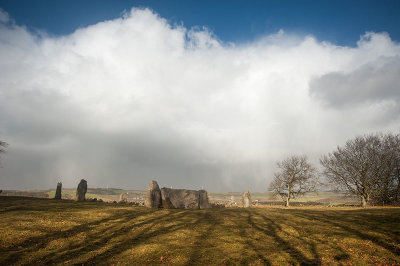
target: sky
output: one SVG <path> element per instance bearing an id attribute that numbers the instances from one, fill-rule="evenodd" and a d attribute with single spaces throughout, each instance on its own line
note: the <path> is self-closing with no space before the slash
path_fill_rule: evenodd
<path id="1" fill-rule="evenodd" d="M 99 22 L 119 18 L 124 11 L 129 11 L 133 7 L 150 9 L 173 25 L 182 25 L 189 29 L 193 27 L 207 27 L 219 39 L 225 42 L 232 42 L 236 43 L 251 42 L 282 29 L 291 33 L 305 35 L 311 34 L 320 41 L 326 41 L 338 45 L 355 46 L 361 35 L 368 31 L 381 32 L 389 32 L 392 40 L 400 41 L 400 32 L 398 15 L 400 10 L 400 1 L 352 0 L 327 0 L 323 1 L 307 0 L 285 0 L 273 1 L 255 0 L 249 1 L 225 0 L 215 1 L 205 0 L 201 1 L 187 0 L 183 1 L 179 0 L 162 1 L 146 0 L 135 1 L 129 0 L 64 1 L 44 0 L 33 1 L 29 0 L 0 0 L 0 6 L 20 25 L 24 25 L 31 30 L 44 30 L 49 34 L 58 36 L 73 33 L 76 29 L 90 26 Z"/>
<path id="2" fill-rule="evenodd" d="M 211 191 L 266 191 L 276 169 L 276 162 L 292 155 L 306 155 L 317 168 L 319 158 L 357 135 L 379 132 L 400 132 L 400 58 L 399 1 L 216 1 L 118 1 L 30 1 L 0 1 L 0 138 L 10 144 L 1 158 L 0 189 L 41 189 L 54 188 L 59 180 L 66 187 L 75 187 L 82 177 L 87 180 L 89 187 L 114 187 L 126 189 L 145 189 L 151 180 L 157 180 L 161 187 L 204 189 Z"/>

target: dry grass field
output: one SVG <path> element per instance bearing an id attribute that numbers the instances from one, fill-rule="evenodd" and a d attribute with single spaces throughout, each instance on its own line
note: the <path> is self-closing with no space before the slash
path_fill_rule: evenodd
<path id="1" fill-rule="evenodd" d="M 94 202 L 77 203 L 73 201 L 14 197 L 0 197 L 0 265 L 82 264 L 88 265 L 97 264 L 109 265 L 114 264 L 156 264 L 193 265 L 256 264 L 278 265 L 295 264 L 336 265 L 349 264 L 363 265 L 367 264 L 400 265 L 400 208 L 330 208 L 326 207 L 260 208 L 243 209 L 235 208 L 200 210 L 154 210 L 129 205 Z"/>

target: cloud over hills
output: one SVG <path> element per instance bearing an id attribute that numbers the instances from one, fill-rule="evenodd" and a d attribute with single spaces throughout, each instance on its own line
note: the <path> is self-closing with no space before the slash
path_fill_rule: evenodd
<path id="1" fill-rule="evenodd" d="M 378 131 L 399 131 L 400 59 L 400 45 L 392 41 L 387 33 L 366 33 L 355 47 L 342 47 L 318 41 L 311 36 L 293 36 L 281 31 L 247 44 L 224 43 L 205 28 L 187 29 L 183 26 L 173 25 L 148 9 L 133 9 L 119 18 L 76 30 L 73 34 L 65 36 L 49 36 L 42 32 L 32 32 L 14 23 L 3 10 L 0 15 L 0 137 L 10 143 L 0 171 L 0 181 L 3 188 L 32 188 L 53 187 L 60 178 L 66 187 L 76 185 L 80 178 L 86 178 L 90 186 L 144 189 L 152 178 L 159 181 L 160 186 L 203 188 L 213 191 L 251 190 L 265 191 L 274 170 L 274 163 L 289 154 L 307 154 L 313 161 L 354 135 Z"/>

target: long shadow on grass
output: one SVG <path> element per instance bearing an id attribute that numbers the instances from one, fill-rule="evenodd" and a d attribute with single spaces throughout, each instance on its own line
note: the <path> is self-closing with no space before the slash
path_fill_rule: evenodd
<path id="1" fill-rule="evenodd" d="M 80 210 L 87 209 L 100 208 L 108 203 L 94 202 L 76 202 L 72 200 L 59 200 L 43 198 L 37 198 L 17 196 L 0 196 L 0 214 L 5 214 L 5 213 L 22 211 L 35 212 L 58 213 L 56 212 L 64 211 L 66 207 L 69 210 Z"/>
<path id="2" fill-rule="evenodd" d="M 254 228 L 267 236 L 272 237 L 277 245 L 277 247 L 286 252 L 290 256 L 292 260 L 290 263 L 294 264 L 309 265 L 320 265 L 321 261 L 319 256 L 316 250 L 315 244 L 309 242 L 309 244 L 314 255 L 314 259 L 309 259 L 302 254 L 302 252 L 291 246 L 291 244 L 286 240 L 278 235 L 278 232 L 282 231 L 282 227 L 271 219 L 262 214 L 257 213 L 266 223 L 266 228 L 258 225 L 255 223 L 250 214 L 256 210 L 246 210 L 248 213 L 248 223 Z"/>
<path id="3" fill-rule="evenodd" d="M 135 245 L 151 237 L 177 229 L 177 226 L 172 226 L 158 230 L 150 231 L 155 223 L 164 224 L 181 218 L 181 212 L 174 214 L 161 214 L 157 213 L 157 216 L 149 218 L 137 223 L 132 219 L 135 217 L 125 216 L 123 221 L 118 221 L 116 225 L 100 230 L 91 233 L 87 231 L 87 239 L 90 239 L 84 245 L 80 244 L 72 244 L 65 248 L 46 255 L 46 258 L 33 262 L 32 264 L 42 263 L 67 262 L 82 255 L 98 251 L 104 247 L 111 246 L 101 253 L 91 258 L 84 262 L 86 264 L 98 264 L 106 262 L 110 257 L 115 256 L 131 248 Z M 110 244 L 109 242 L 118 237 L 124 236 L 134 230 L 137 230 L 137 234 L 132 238 L 126 238 L 115 245 Z"/>
<path id="4" fill-rule="evenodd" d="M 125 240 L 120 242 L 104 252 L 91 258 L 84 262 L 84 264 L 96 264 L 103 263 L 112 257 L 120 254 L 137 246 L 138 244 L 143 243 L 152 238 L 157 237 L 171 233 L 188 226 L 188 224 L 198 224 L 205 217 L 198 217 L 200 213 L 198 212 L 190 212 L 182 210 L 172 215 L 166 215 L 152 219 L 145 223 L 149 225 L 140 231 L 136 236 L 132 238 L 128 238 Z M 107 236 L 105 238 L 110 239 L 120 236 L 122 232 L 123 233 L 130 231 L 138 227 L 133 225 L 132 226 L 128 226 L 123 230 L 118 230 Z M 156 221 L 159 228 L 154 229 L 151 223 L 155 222 Z M 84 253 L 93 250 L 91 246 L 89 246 Z M 166 226 L 166 224 L 171 222 L 176 222 Z M 75 254 L 70 254 L 73 256 Z"/>
<path id="5" fill-rule="evenodd" d="M 289 226 L 295 229 L 299 235 L 295 237 L 300 245 L 307 244 L 310 248 L 311 252 L 316 259 L 321 259 L 321 257 L 317 250 L 317 244 L 323 246 L 328 246 L 338 254 L 334 257 L 339 258 L 336 260 L 343 260 L 349 258 L 349 254 L 348 254 L 339 246 L 333 241 L 327 242 L 326 238 L 316 237 L 310 238 L 314 233 L 321 234 L 327 233 L 331 235 L 331 231 L 325 232 L 324 229 L 316 231 L 314 226 L 322 226 L 317 220 L 313 220 L 305 219 L 307 221 L 300 221 L 296 219 L 289 213 L 286 210 L 284 213 L 280 212 L 280 219 L 274 219 L 275 223 L 281 228 L 280 224 L 285 224 L 283 225 Z M 333 228 L 330 225 L 329 228 Z"/>
<path id="6" fill-rule="evenodd" d="M 329 216 L 325 214 L 324 215 L 319 212 L 310 210 L 304 211 L 290 210 L 293 215 L 310 220 L 317 220 L 324 223 L 341 228 L 345 231 L 351 235 L 357 236 L 359 238 L 363 240 L 367 240 L 372 242 L 380 246 L 389 251 L 395 255 L 399 256 L 400 252 L 399 248 L 393 245 L 386 242 L 385 241 L 374 236 L 369 235 L 368 233 L 364 233 L 349 226 L 342 223 L 336 222 L 334 220 L 340 217 L 335 216 Z M 362 226 L 363 220 L 358 221 L 359 226 Z M 374 226 L 379 229 L 379 222 Z M 353 219 L 352 223 L 357 224 Z"/>
<path id="7" fill-rule="evenodd" d="M 130 220 L 140 216 L 136 212 L 126 211 L 120 211 L 115 214 L 111 216 L 98 220 L 88 223 L 83 224 L 76 226 L 64 231 L 52 232 L 44 235 L 32 237 L 21 243 L 2 250 L 5 254 L 9 254 L 5 258 L 4 256 L 1 262 L 3 264 L 15 264 L 21 259 L 24 254 L 29 253 L 36 252 L 45 247 L 52 241 L 56 240 L 75 236 L 81 233 L 90 231 L 92 228 L 101 224 L 111 222 L 123 218 L 127 220 Z M 149 213 L 149 211 L 145 211 L 142 215 Z M 151 223 L 154 219 L 147 221 L 147 223 Z M 59 254 L 60 254 L 60 250 L 53 252 Z M 49 259 L 51 260 L 51 255 L 47 254 Z M 40 261 L 38 263 L 42 263 L 45 261 Z M 48 262 L 48 259 L 44 260 Z"/>
<path id="8" fill-rule="evenodd" d="M 259 250 L 250 239 L 248 235 L 246 233 L 246 227 L 250 226 L 256 229 L 257 229 L 257 227 L 254 223 L 251 217 L 252 213 L 250 211 L 246 210 L 247 217 L 245 218 L 246 220 L 246 224 L 240 223 L 242 224 L 237 224 L 238 230 L 239 228 L 239 233 L 242 239 L 245 239 L 246 246 L 250 248 L 257 254 L 257 258 L 261 261 L 266 265 L 271 265 L 271 263 Z M 245 261 L 242 261 L 243 264 L 245 264 Z"/>
<path id="9" fill-rule="evenodd" d="M 190 265 L 196 262 L 197 259 L 199 258 L 202 251 L 203 246 L 207 240 L 209 238 L 214 226 L 219 223 L 218 220 L 213 220 L 213 224 L 209 223 L 211 222 L 211 216 L 210 212 L 206 211 L 205 213 L 204 211 L 203 217 L 197 221 L 199 227 L 204 225 L 205 227 L 206 225 L 206 230 L 197 237 L 195 242 L 192 246 L 191 255 L 190 253 L 189 259 L 187 263 Z"/>
<path id="10" fill-rule="evenodd" d="M 356 224 L 356 221 L 358 221 L 358 226 L 361 226 L 365 228 L 365 232 L 373 231 L 384 235 L 392 238 L 395 243 L 400 242 L 400 237 L 399 232 L 395 230 L 398 226 L 400 219 L 400 209 L 396 208 L 390 209 L 389 207 L 384 209 L 374 209 L 350 210 L 340 211 L 341 214 L 340 219 L 341 222 L 345 222 L 349 224 Z M 338 220 L 338 217 L 332 214 L 332 212 L 324 212 L 324 217 L 332 221 Z"/>

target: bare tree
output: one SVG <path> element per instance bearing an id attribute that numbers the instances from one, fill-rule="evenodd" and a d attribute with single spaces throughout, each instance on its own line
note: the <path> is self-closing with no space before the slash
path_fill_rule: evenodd
<path id="1" fill-rule="evenodd" d="M 8 145 L 5 141 L 1 141 L 0 139 L 0 154 L 3 153 L 5 153 L 5 147 L 9 146 Z"/>
<path id="2" fill-rule="evenodd" d="M 380 157 L 383 164 L 383 174 L 380 181 L 379 180 L 373 193 L 373 198 L 374 202 L 384 205 L 387 203 L 398 202 L 400 198 L 400 135 L 387 134 L 381 136 L 381 142 Z"/>
<path id="3" fill-rule="evenodd" d="M 392 163 L 393 169 L 392 173 L 393 179 L 393 185 L 394 191 L 395 191 L 393 200 L 399 203 L 400 199 L 400 134 L 391 137 L 392 141 L 386 145 L 394 147 L 393 156 L 393 165 Z"/>
<path id="4" fill-rule="evenodd" d="M 285 201 L 286 206 L 289 206 L 291 199 L 309 192 L 314 192 L 318 181 L 316 169 L 309 163 L 306 156 L 291 156 L 276 164 L 281 171 L 274 173 L 274 180 L 270 184 L 269 189 L 274 195 L 278 195 L 282 197 Z"/>
<path id="5" fill-rule="evenodd" d="M 323 167 L 323 173 L 331 182 L 340 188 L 344 189 L 360 197 L 362 206 L 366 207 L 372 197 L 377 194 L 378 188 L 383 189 L 382 185 L 385 179 L 392 170 L 388 170 L 389 165 L 390 155 L 382 141 L 383 137 L 380 133 L 372 135 L 359 136 L 354 139 L 347 141 L 344 147 L 337 147 L 337 150 L 321 157 L 320 162 Z"/>

